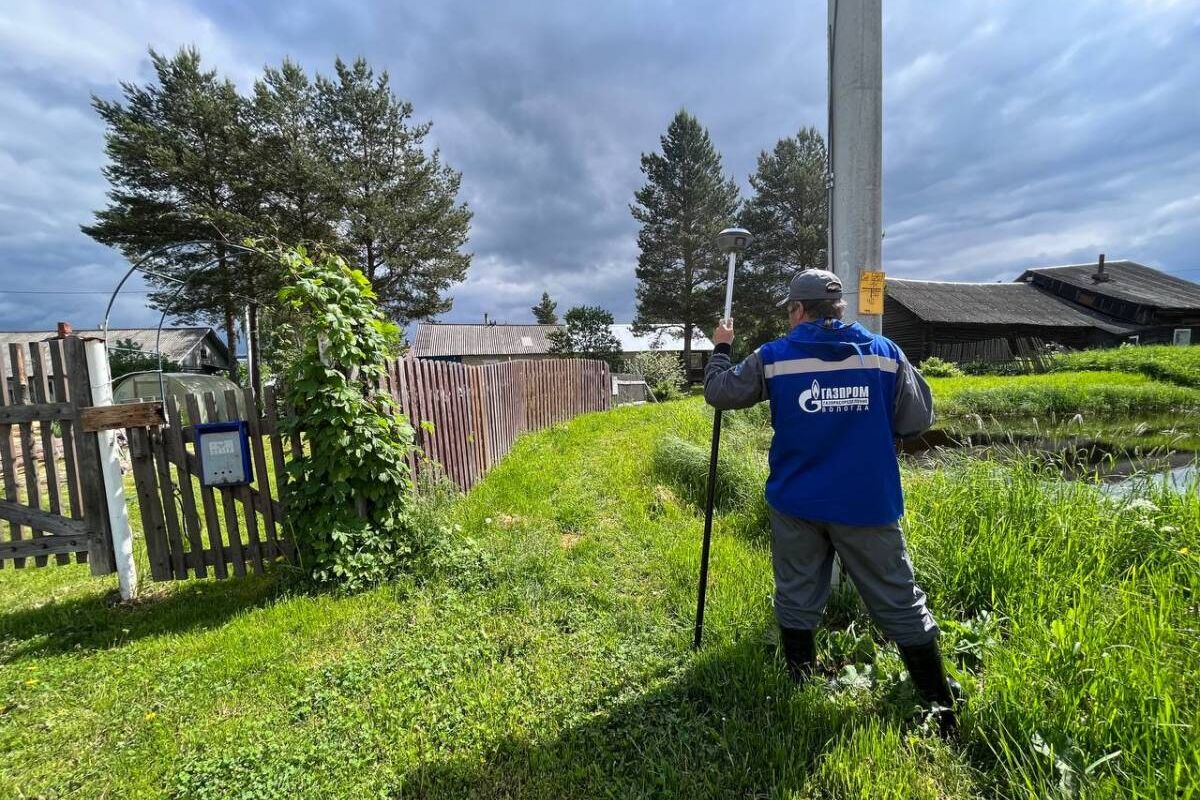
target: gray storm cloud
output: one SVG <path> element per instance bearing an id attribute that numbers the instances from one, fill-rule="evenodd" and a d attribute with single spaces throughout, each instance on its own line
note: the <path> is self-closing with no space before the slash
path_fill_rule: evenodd
<path id="1" fill-rule="evenodd" d="M 529 320 L 528 307 L 547 289 L 565 307 L 599 302 L 623 320 L 633 317 L 637 229 L 628 212 L 642 151 L 653 150 L 674 111 L 687 106 L 708 128 L 743 190 L 757 153 L 805 124 L 823 127 L 825 116 L 825 22 L 823 2 L 566 4 L 550 2 L 397 4 L 340 2 L 303 8 L 280 2 L 214 6 L 198 2 L 48 4 L 16 0 L 0 8 L 0 199 L 0 328 L 50 327 L 57 318 L 93 324 L 122 269 L 121 258 L 78 232 L 104 200 L 102 128 L 88 106 L 89 95 L 118 96 L 118 81 L 147 79 L 146 46 L 168 51 L 190 43 L 245 90 L 261 66 L 291 56 L 310 70 L 329 71 L 334 57 L 366 56 L 434 127 L 431 139 L 464 175 L 463 193 L 475 212 L 471 248 L 476 260 L 447 320 Z M 894 275 L 984 280 L 1012 278 L 1022 266 L 1089 259 L 1102 250 L 1200 278 L 1200 154 L 1194 146 L 1200 124 L 1200 13 L 1194 3 L 1136 2 L 1066 4 L 1029 2 L 986 5 L 888 2 L 885 14 L 885 263 Z M 135 293 L 119 305 L 119 324 L 143 324 L 154 317 Z M 16 291 L 69 290 L 74 294 L 12 294 Z"/>

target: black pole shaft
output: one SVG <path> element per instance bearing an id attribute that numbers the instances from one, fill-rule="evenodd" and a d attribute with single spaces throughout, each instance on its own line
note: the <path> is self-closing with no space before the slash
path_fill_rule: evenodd
<path id="1" fill-rule="evenodd" d="M 722 418 L 722 411 L 718 408 L 714 413 L 712 440 L 706 497 L 705 522 L 701 558 L 701 562 L 694 631 L 693 650 L 699 650 L 702 639 L 712 530 L 714 511 L 717 474 L 717 466 Z"/>

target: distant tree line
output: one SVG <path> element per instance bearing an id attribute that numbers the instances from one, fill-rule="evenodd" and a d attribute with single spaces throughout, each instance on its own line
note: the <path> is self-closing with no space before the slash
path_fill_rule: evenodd
<path id="1" fill-rule="evenodd" d="M 145 85 L 124 83 L 121 100 L 92 99 L 106 127 L 108 203 L 82 231 L 134 261 L 166 245 L 199 240 L 217 242 L 159 258 L 148 278 L 154 289 L 149 301 L 183 322 L 202 321 L 223 329 L 231 353 L 237 352 L 237 324 L 248 309 L 255 330 L 260 310 L 272 307 L 283 277 L 277 259 L 247 255 L 230 246 L 248 237 L 293 244 L 318 243 L 364 270 L 385 312 L 400 324 L 449 311 L 448 287 L 464 279 L 471 257 L 465 250 L 472 212 L 458 198 L 461 176 L 425 145 L 431 123 L 414 121 L 412 105 L 394 96 L 387 73 L 377 75 L 362 58 L 351 64 L 336 60 L 332 76 L 310 75 L 295 62 L 265 68 L 248 95 L 240 94 L 232 82 L 203 67 L 197 50 L 185 49 L 170 57 L 150 51 L 155 79 Z M 285 312 L 277 311 L 266 320 L 266 341 L 286 351 L 291 328 Z"/>

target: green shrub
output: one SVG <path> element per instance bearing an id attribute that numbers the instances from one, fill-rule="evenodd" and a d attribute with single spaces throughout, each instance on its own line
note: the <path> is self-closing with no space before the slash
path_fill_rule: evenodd
<path id="1" fill-rule="evenodd" d="M 954 363 L 946 361 L 935 356 L 927 357 L 921 364 L 919 368 L 922 374 L 926 377 L 960 377 L 964 375 L 964 371 Z"/>
<path id="2" fill-rule="evenodd" d="M 625 362 L 625 370 L 643 377 L 657 400 L 661 401 L 676 399 L 682 396 L 682 390 L 686 383 L 686 372 L 682 361 L 677 354 L 658 351 L 648 351 L 636 355 Z"/>
<path id="3" fill-rule="evenodd" d="M 286 493 L 290 519 L 305 571 L 319 583 L 335 583 L 353 591 L 398 576 L 428 542 L 419 540 L 410 513 L 411 482 L 406 460 L 413 447 L 413 430 L 388 397 L 376 391 L 386 359 L 392 354 L 397 337 L 397 327 L 383 318 L 368 280 L 339 256 L 324 252 L 311 259 L 302 247 L 284 253 L 280 260 L 291 281 L 280 293 L 280 299 L 300 316 L 305 347 L 287 371 L 284 396 L 294 413 L 284 420 L 286 432 L 302 432 L 308 445 L 305 456 L 288 463 Z"/>

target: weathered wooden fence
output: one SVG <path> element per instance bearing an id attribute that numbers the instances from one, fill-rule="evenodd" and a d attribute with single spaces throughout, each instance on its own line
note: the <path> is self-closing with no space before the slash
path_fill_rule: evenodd
<path id="1" fill-rule="evenodd" d="M 1030 369 L 1036 372 L 1045 372 L 1049 364 L 1046 343 L 1037 337 L 1001 337 L 975 341 L 936 343 L 931 345 L 931 355 L 956 363 L 997 363 L 1022 362 Z"/>
<path id="2" fill-rule="evenodd" d="M 100 454 L 96 433 L 82 424 L 92 402 L 91 391 L 83 342 L 76 338 L 10 344 L 6 352 L 0 348 L 0 475 L 3 481 L 4 500 L 0 501 L 0 540 L 0 568 L 9 560 L 17 568 L 48 565 L 52 555 L 56 564 L 88 561 L 93 575 L 113 572 L 114 556 L 103 484 L 100 475 Z M 12 397 L 3 382 L 11 367 Z"/>
<path id="3" fill-rule="evenodd" d="M 182 416 L 174 398 L 167 397 L 167 425 L 135 426 L 126 429 L 140 515 L 152 579 L 166 580 L 208 576 L 210 567 L 215 578 L 245 575 L 249 569 L 261 574 L 266 564 L 280 557 L 290 559 L 294 549 L 286 537 L 281 496 L 286 452 L 293 456 L 300 451 L 300 442 L 289 442 L 286 451 L 273 390 L 265 392 L 262 415 L 258 414 L 252 390 L 246 389 L 186 396 L 187 418 L 226 421 L 243 419 L 247 421 L 254 482 L 245 486 L 215 487 L 202 485 L 192 426 L 180 424 Z"/>
<path id="4" fill-rule="evenodd" d="M 578 359 L 525 360 L 478 366 L 468 366 L 449 362 L 406 358 L 389 363 L 383 389 L 389 392 L 415 427 L 418 444 L 429 461 L 440 465 L 447 477 L 464 490 L 474 485 L 491 466 L 507 454 L 518 434 L 547 427 L 586 412 L 604 410 L 610 407 L 611 385 L 608 366 L 604 362 Z M 414 456 L 410 464 L 416 474 L 426 467 L 420 458 Z"/>
<path id="5" fill-rule="evenodd" d="M 0 390 L 0 470 L 4 496 L 0 507 L 0 567 L 8 560 L 18 567 L 88 560 L 95 574 L 112 573 L 115 561 L 97 430 L 124 427 L 133 481 L 129 513 L 140 520 L 152 579 L 223 578 L 263 571 L 270 561 L 293 558 L 282 492 L 286 461 L 302 456 L 303 444 L 298 437 L 284 438 L 280 423 L 282 413 L 270 389 L 258 404 L 249 389 L 187 396 L 182 409 L 171 396 L 163 403 L 140 403 L 155 413 L 139 414 L 132 405 L 94 407 L 83 341 L 70 338 L 13 345 L 0 355 L 0 376 L 9 360 L 13 366 L 13 397 Z M 414 475 L 435 469 L 466 490 L 511 449 L 516 436 L 610 406 L 611 384 L 606 364 L 583 360 L 519 361 L 482 366 L 404 359 L 388 363 L 383 386 L 413 424 L 421 453 L 410 457 Z M 254 480 L 246 486 L 212 487 L 202 485 L 193 427 L 185 421 L 202 419 L 247 421 Z"/>

